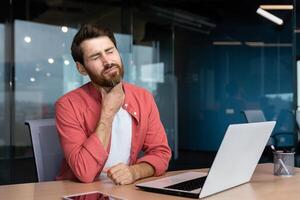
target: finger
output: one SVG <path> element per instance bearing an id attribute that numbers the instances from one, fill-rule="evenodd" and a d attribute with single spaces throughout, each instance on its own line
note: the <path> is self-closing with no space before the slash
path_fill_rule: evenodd
<path id="1" fill-rule="evenodd" d="M 102 171 L 102 172 L 107 173 L 107 172 L 109 168 L 105 167 L 107 168 L 103 168 Z"/>
<path id="2" fill-rule="evenodd" d="M 111 174 L 107 172 L 106 175 L 114 184 L 118 184 L 116 181 L 116 180 Z"/>
<path id="3" fill-rule="evenodd" d="M 130 176 L 130 173 L 128 169 L 126 168 L 122 168 L 124 169 L 121 169 L 112 174 L 111 177 L 115 180 L 117 180 L 121 177 L 125 175 L 126 176 Z"/>
<path id="4" fill-rule="evenodd" d="M 115 85 L 112 90 L 117 91 L 115 90 L 120 90 L 121 87 L 122 89 L 122 82 L 121 81 Z"/>
<path id="5" fill-rule="evenodd" d="M 120 82 L 116 85 L 114 85 L 116 86 L 112 89 L 118 92 L 122 92 L 123 91 L 122 82 Z"/>
<path id="6" fill-rule="evenodd" d="M 122 88 L 122 82 L 120 81 L 116 86 L 116 87 L 121 88 Z"/>
<path id="7" fill-rule="evenodd" d="M 111 174 L 110 175 L 111 178 L 115 180 L 119 178 L 117 177 L 123 176 L 125 174 L 129 174 L 130 173 L 128 169 L 127 168 L 123 168 L 121 169 L 120 169 L 117 171 Z"/>
<path id="8" fill-rule="evenodd" d="M 116 183 L 121 184 L 132 184 L 130 183 L 134 182 L 134 178 L 132 172 L 131 172 L 129 167 L 127 166 L 125 166 L 127 167 L 122 170 L 117 171 L 116 173 L 112 175 L 112 177 Z"/>
<path id="9" fill-rule="evenodd" d="M 107 92 L 102 88 L 99 89 L 101 94 L 102 98 L 106 96 L 107 94 Z"/>
<path id="10" fill-rule="evenodd" d="M 119 182 L 117 183 L 121 185 L 130 184 L 134 182 L 134 181 L 131 175 L 129 174 L 124 175 L 126 174 L 122 175 L 124 176 L 119 177 L 117 181 Z"/>
<path id="11" fill-rule="evenodd" d="M 115 165 L 108 169 L 109 174 L 110 173 L 114 173 L 119 170 L 123 168 L 125 167 L 123 166 L 127 166 L 123 163 L 117 163 L 119 164 Z"/>
<path id="12" fill-rule="evenodd" d="M 110 176 L 123 168 L 125 164 L 121 163 L 118 164 L 108 169 L 107 172 L 108 176 Z"/>
<path id="13" fill-rule="evenodd" d="M 129 174 L 121 174 L 121 175 L 113 179 L 114 182 L 119 185 L 122 183 L 125 183 L 128 179 L 129 181 Z"/>

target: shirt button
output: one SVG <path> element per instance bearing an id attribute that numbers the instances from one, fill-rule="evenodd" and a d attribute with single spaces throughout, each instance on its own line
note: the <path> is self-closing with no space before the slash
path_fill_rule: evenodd
<path id="1" fill-rule="evenodd" d="M 132 114 L 137 115 L 137 113 L 135 112 Z"/>
<path id="2" fill-rule="evenodd" d="M 123 105 L 126 107 L 128 107 L 128 104 Z"/>

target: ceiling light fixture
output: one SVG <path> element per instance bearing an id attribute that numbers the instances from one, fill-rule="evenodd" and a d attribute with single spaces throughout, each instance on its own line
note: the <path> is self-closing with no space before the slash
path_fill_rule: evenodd
<path id="1" fill-rule="evenodd" d="M 62 32 L 66 33 L 67 31 L 68 33 L 68 27 L 64 26 L 61 27 Z"/>
<path id="2" fill-rule="evenodd" d="M 69 60 L 64 60 L 64 64 L 67 65 L 71 64 L 70 63 Z"/>
<path id="3" fill-rule="evenodd" d="M 282 25 L 283 24 L 283 20 L 276 16 L 260 8 L 258 8 L 256 12 L 258 12 L 256 13 L 262 16 L 275 23 L 279 25 Z"/>
<path id="4" fill-rule="evenodd" d="M 257 42 L 245 42 L 245 45 L 252 47 L 291 47 L 293 46 L 292 43 L 273 43 Z"/>
<path id="5" fill-rule="evenodd" d="M 26 43 L 30 43 L 31 41 L 31 37 L 27 36 L 26 37 L 25 35 L 24 40 Z"/>
<path id="6" fill-rule="evenodd" d="M 260 5 L 260 8 L 266 10 L 293 10 L 293 5 Z"/>
<path id="7" fill-rule="evenodd" d="M 234 46 L 241 45 L 243 44 L 239 41 L 213 41 L 213 45 L 218 45 L 225 46 L 229 45 L 227 46 Z"/>
<path id="8" fill-rule="evenodd" d="M 245 45 L 252 47 L 260 47 L 264 46 L 264 42 L 245 42 Z"/>
<path id="9" fill-rule="evenodd" d="M 53 58 L 49 58 L 48 61 L 49 64 L 53 64 L 54 63 L 54 59 Z"/>

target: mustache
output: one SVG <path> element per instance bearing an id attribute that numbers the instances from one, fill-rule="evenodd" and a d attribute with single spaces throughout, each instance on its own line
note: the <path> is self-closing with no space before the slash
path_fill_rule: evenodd
<path id="1" fill-rule="evenodd" d="M 113 67 L 116 67 L 120 69 L 121 67 L 119 64 L 115 63 L 108 63 L 104 65 L 106 71 L 106 69 L 109 69 Z"/>

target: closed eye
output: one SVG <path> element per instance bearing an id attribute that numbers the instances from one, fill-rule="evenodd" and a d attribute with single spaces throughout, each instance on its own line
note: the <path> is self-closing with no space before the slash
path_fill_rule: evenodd
<path id="1" fill-rule="evenodd" d="M 113 53 L 114 51 L 114 47 L 112 47 L 110 48 L 104 51 L 107 53 Z"/>
<path id="2" fill-rule="evenodd" d="M 93 60 L 96 60 L 100 58 L 100 55 L 96 55 L 90 58 Z"/>

